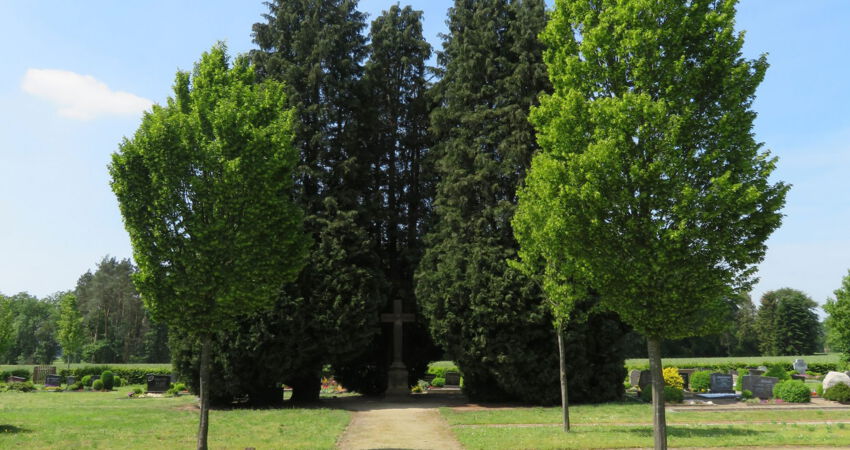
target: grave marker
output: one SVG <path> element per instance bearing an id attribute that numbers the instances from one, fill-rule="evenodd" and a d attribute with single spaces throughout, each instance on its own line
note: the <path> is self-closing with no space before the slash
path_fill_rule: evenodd
<path id="1" fill-rule="evenodd" d="M 710 393 L 734 393 L 733 385 L 734 387 L 733 379 L 732 375 L 719 373 L 712 373 L 710 380 Z"/>
<path id="2" fill-rule="evenodd" d="M 393 313 L 386 313 L 381 315 L 381 321 L 385 323 L 393 323 L 393 360 L 388 371 L 388 386 L 386 394 L 391 395 L 405 395 L 409 393 L 407 380 L 408 374 L 407 369 L 402 359 L 403 331 L 403 322 L 413 322 L 415 319 L 415 315 L 411 313 L 403 313 L 402 304 L 401 299 L 395 299 L 393 305 Z"/>
<path id="3" fill-rule="evenodd" d="M 774 385 L 778 383 L 778 378 L 772 377 L 766 377 L 758 375 L 745 375 L 742 380 L 742 389 L 751 391 L 754 397 L 762 399 L 767 399 L 772 398 Z"/>
<path id="4" fill-rule="evenodd" d="M 452 372 L 446 372 L 445 375 L 445 385 L 448 386 L 459 386 L 460 384 L 460 374 L 457 372 L 450 371 Z"/>
<path id="5" fill-rule="evenodd" d="M 802 359 L 796 359 L 793 364 L 793 366 L 794 370 L 798 372 L 797 373 L 802 375 L 805 374 L 808 367 L 806 362 Z"/>
<path id="6" fill-rule="evenodd" d="M 629 374 L 629 383 L 634 387 L 638 387 L 640 383 L 640 377 L 641 371 L 637 369 L 632 369 Z"/>
<path id="7" fill-rule="evenodd" d="M 642 392 L 646 386 L 648 386 L 652 384 L 651 374 L 649 370 L 642 370 L 640 373 L 638 385 Z"/>
<path id="8" fill-rule="evenodd" d="M 45 381 L 44 383 L 45 387 L 60 387 L 62 383 L 62 377 L 58 375 L 53 374 L 49 374 L 45 376 Z"/>
<path id="9" fill-rule="evenodd" d="M 147 385 L 147 392 L 152 393 L 161 393 L 165 392 L 169 390 L 171 386 L 171 375 L 148 374 L 146 377 Z"/>

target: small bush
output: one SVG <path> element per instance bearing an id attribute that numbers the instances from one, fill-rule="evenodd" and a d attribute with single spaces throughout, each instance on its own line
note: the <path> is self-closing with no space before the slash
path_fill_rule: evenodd
<path id="1" fill-rule="evenodd" d="M 97 391 L 101 391 L 105 389 L 105 386 L 103 380 L 100 379 L 96 380 L 92 383 L 92 389 Z"/>
<path id="2" fill-rule="evenodd" d="M 681 389 L 669 386 L 664 386 L 664 399 L 665 403 L 682 403 L 684 397 L 683 390 Z M 640 392 L 640 396 L 643 401 L 648 402 L 652 402 L 652 386 L 650 385 Z"/>
<path id="3" fill-rule="evenodd" d="M 80 382 L 85 386 L 87 387 L 91 387 L 92 385 L 92 376 L 90 375 L 85 375 L 87 376 L 83 376 Z"/>
<path id="4" fill-rule="evenodd" d="M 437 377 L 432 380 L 430 384 L 435 387 L 441 387 L 445 386 L 445 379 L 441 377 Z"/>
<path id="5" fill-rule="evenodd" d="M 786 370 L 785 371 L 785 366 L 780 364 L 778 364 L 769 366 L 767 372 L 762 376 L 771 377 L 775 377 L 780 381 L 789 380 L 790 376 Z"/>
<path id="6" fill-rule="evenodd" d="M 811 396 L 811 392 L 804 382 L 797 380 L 787 380 L 777 383 L 774 387 L 773 391 L 774 397 L 790 403 L 805 403 L 810 402 Z"/>
<path id="7" fill-rule="evenodd" d="M 176 389 L 174 385 L 173 385 L 166 391 L 165 395 L 171 397 L 176 397 L 180 395 L 178 390 Z"/>
<path id="8" fill-rule="evenodd" d="M 411 392 L 414 393 L 421 393 L 424 391 L 422 387 L 418 384 L 416 384 L 411 388 Z"/>
<path id="9" fill-rule="evenodd" d="M 179 382 L 173 385 L 175 390 L 179 392 L 187 391 L 187 387 L 185 383 L 181 383 Z"/>
<path id="10" fill-rule="evenodd" d="M 107 370 L 102 373 L 100 378 L 103 382 L 103 390 L 112 390 L 114 383 L 114 379 L 115 377 L 112 371 Z"/>
<path id="11" fill-rule="evenodd" d="M 114 378 L 114 382 L 113 386 L 116 387 L 121 387 L 125 384 L 123 378 L 122 378 L 119 376 L 115 376 Z"/>
<path id="12" fill-rule="evenodd" d="M 673 367 L 663 368 L 663 374 L 664 382 L 665 386 L 673 387 L 681 390 L 684 386 L 684 381 L 679 373 L 677 368 Z"/>
<path id="13" fill-rule="evenodd" d="M 741 396 L 743 400 L 748 400 L 753 398 L 753 393 L 749 390 L 744 390 L 740 391 L 742 392 Z"/>
<path id="14" fill-rule="evenodd" d="M 819 397 L 823 397 L 824 396 L 824 392 L 822 384 L 819 383 L 816 387 L 815 391 L 817 396 Z"/>
<path id="15" fill-rule="evenodd" d="M 690 388 L 692 392 L 708 392 L 710 387 L 711 371 L 699 371 L 692 374 L 690 378 Z"/>
<path id="16" fill-rule="evenodd" d="M 14 382 L 7 385 L 6 389 L 11 391 L 12 390 L 22 392 L 28 392 L 36 390 L 34 384 L 30 381 L 25 381 L 23 382 Z"/>
<path id="17" fill-rule="evenodd" d="M 143 389 L 139 387 L 135 387 L 133 390 L 133 393 L 136 395 L 140 395 L 143 393 Z"/>
<path id="18" fill-rule="evenodd" d="M 631 383 L 628 381 L 624 381 L 624 389 L 627 390 L 631 389 L 632 387 Z"/>
<path id="19" fill-rule="evenodd" d="M 850 387 L 842 382 L 827 389 L 823 394 L 823 398 L 829 400 L 843 403 L 850 402 Z"/>
<path id="20" fill-rule="evenodd" d="M 68 387 L 69 390 L 80 390 L 84 388 L 84 386 L 82 382 L 80 381 L 78 381 Z"/>

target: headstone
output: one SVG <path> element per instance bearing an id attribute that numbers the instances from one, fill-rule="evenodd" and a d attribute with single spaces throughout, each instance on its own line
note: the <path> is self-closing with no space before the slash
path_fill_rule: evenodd
<path id="1" fill-rule="evenodd" d="M 12 375 L 7 379 L 7 383 L 21 382 L 25 382 L 26 380 L 26 378 L 16 376 Z"/>
<path id="2" fill-rule="evenodd" d="M 687 372 L 679 371 L 679 375 L 682 377 L 683 383 L 683 389 L 685 390 L 689 390 L 689 382 L 690 372 Z"/>
<path id="3" fill-rule="evenodd" d="M 409 394 L 408 380 L 408 371 L 402 359 L 403 334 L 403 322 L 415 322 L 415 315 L 410 313 L 403 313 L 402 302 L 400 299 L 395 299 L 393 305 L 393 313 L 386 313 L 381 315 L 381 321 L 385 323 L 393 323 L 393 360 L 388 371 L 388 386 L 386 391 L 386 395 L 405 395 Z"/>
<path id="4" fill-rule="evenodd" d="M 33 380 L 32 380 L 34 384 L 44 384 L 47 374 L 56 374 L 56 366 L 35 366 L 33 369 Z"/>
<path id="5" fill-rule="evenodd" d="M 733 385 L 734 386 L 733 380 L 731 375 L 727 374 L 717 373 L 713 373 L 710 377 L 710 393 L 734 393 Z"/>
<path id="6" fill-rule="evenodd" d="M 639 386 L 640 378 L 641 371 L 637 369 L 632 369 L 629 373 L 629 383 L 634 387 L 635 387 Z"/>
<path id="7" fill-rule="evenodd" d="M 760 376 L 764 374 L 765 372 L 764 370 L 758 369 L 748 369 L 749 375 L 754 376 Z"/>
<path id="8" fill-rule="evenodd" d="M 742 381 L 742 389 L 751 391 L 754 397 L 762 399 L 767 399 L 773 396 L 773 386 L 778 383 L 778 378 L 772 377 L 766 377 L 758 375 L 744 375 Z"/>
<path id="9" fill-rule="evenodd" d="M 47 376 L 46 374 L 44 385 L 47 387 L 57 387 L 61 386 L 62 381 L 62 377 L 58 375 L 52 374 L 48 374 Z"/>
<path id="10" fill-rule="evenodd" d="M 651 374 L 649 370 L 642 370 L 640 373 L 638 387 L 643 390 L 648 386 L 652 384 Z"/>
<path id="11" fill-rule="evenodd" d="M 147 384 L 147 392 L 152 393 L 160 393 L 168 391 L 171 386 L 171 375 L 147 374 L 146 378 Z"/>
<path id="12" fill-rule="evenodd" d="M 806 362 L 802 359 L 796 359 L 793 364 L 793 367 L 795 371 L 800 374 L 805 374 L 808 367 L 807 366 Z"/>
<path id="13" fill-rule="evenodd" d="M 66 378 L 66 385 L 70 386 L 76 383 L 76 377 L 74 376 L 69 376 L 67 377 Z"/>
<path id="14" fill-rule="evenodd" d="M 423 375 L 423 380 L 429 383 L 431 383 L 436 376 L 435 374 L 427 373 Z"/>
<path id="15" fill-rule="evenodd" d="M 445 385 L 448 386 L 459 386 L 460 384 L 460 374 L 457 372 L 446 372 L 445 375 Z"/>
<path id="16" fill-rule="evenodd" d="M 837 384 L 842 383 L 846 384 L 850 387 L 850 376 L 841 372 L 836 372 L 830 371 L 824 378 L 822 385 L 824 393 L 828 389 Z"/>

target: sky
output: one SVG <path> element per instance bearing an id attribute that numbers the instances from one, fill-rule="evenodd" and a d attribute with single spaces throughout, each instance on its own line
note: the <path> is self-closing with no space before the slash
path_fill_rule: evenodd
<path id="1" fill-rule="evenodd" d="M 75 287 L 77 279 L 105 256 L 131 258 L 131 248 L 108 180 L 107 165 L 122 139 L 135 133 L 144 109 L 168 99 L 176 70 L 190 70 L 201 54 L 218 41 L 225 41 L 232 55 L 252 50 L 251 27 L 268 10 L 261 1 L 159 1 L 131 2 L 97 1 L 72 2 L 0 0 L 0 167 L 0 293 L 8 295 L 24 291 L 39 297 Z M 846 0 L 742 0 L 737 17 L 737 29 L 746 31 L 745 57 L 752 58 L 766 52 L 771 66 L 757 93 L 755 135 L 779 160 L 773 179 L 793 184 L 787 199 L 783 226 L 768 239 L 768 250 L 752 294 L 755 302 L 768 290 L 789 287 L 801 290 L 823 304 L 850 269 L 850 203 L 847 199 L 850 189 L 850 96 L 848 44 L 850 38 L 850 3 Z M 441 48 L 438 33 L 444 32 L 449 0 L 417 0 L 404 3 L 424 11 L 425 36 L 436 49 Z M 359 9 L 373 18 L 396 2 L 381 0 L 360 0 Z"/>

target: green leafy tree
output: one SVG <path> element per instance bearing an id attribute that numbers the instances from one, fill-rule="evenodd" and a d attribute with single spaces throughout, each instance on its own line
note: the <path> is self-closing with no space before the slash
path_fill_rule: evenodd
<path id="1" fill-rule="evenodd" d="M 828 315 L 824 323 L 827 337 L 826 339 L 831 351 L 839 351 L 843 352 L 845 361 L 850 361 L 850 270 L 847 275 L 842 280 L 841 287 L 834 291 L 835 299 L 828 299 L 823 308 Z"/>
<path id="2" fill-rule="evenodd" d="M 821 335 L 821 326 L 815 309 L 819 306 L 811 298 L 801 291 L 788 288 L 784 288 L 764 293 L 761 300 L 761 306 L 757 314 L 757 327 L 761 349 L 764 355 L 807 355 L 820 351 Z"/>
<path id="3" fill-rule="evenodd" d="M 14 316 L 10 299 L 0 294 L 0 358 L 3 357 L 14 343 L 15 332 L 14 325 Z"/>
<path id="4" fill-rule="evenodd" d="M 636 0 L 632 2 L 559 0 L 542 38 L 546 45 L 545 59 L 554 89 L 531 114 L 542 150 L 535 157 L 520 198 L 531 253 L 546 263 L 543 267 L 571 293 L 586 285 L 598 290 L 602 302 L 646 338 L 653 381 L 655 448 L 667 448 L 660 352 L 662 341 L 715 332 L 727 311 L 727 299 L 745 288 L 765 251 L 765 240 L 780 224 L 787 185 L 768 181 L 776 164 L 753 138 L 752 127 L 755 114 L 750 108 L 767 66 L 764 56 L 752 61 L 742 58 L 743 35 L 734 31 L 735 1 Z"/>
<path id="5" fill-rule="evenodd" d="M 59 353 L 59 345 L 56 339 L 56 324 L 58 313 L 58 293 L 41 299 L 24 292 L 6 298 L 12 318 L 11 325 L 13 336 L 11 344 L 8 348 L 4 360 L 10 364 L 52 364 Z"/>
<path id="6" fill-rule="evenodd" d="M 293 114 L 287 110 L 283 84 L 272 82 L 256 84 L 254 71 L 246 58 L 239 58 L 231 65 L 223 43 L 203 54 L 193 73 L 177 72 L 173 95 L 164 106 L 155 106 L 144 118 L 134 137 L 123 142 L 109 165 L 113 185 L 139 268 L 133 278 L 153 318 L 201 339 L 200 386 L 201 410 L 197 448 L 207 448 L 210 352 L 213 330 L 234 328 L 238 315 L 269 308 L 283 285 L 295 278 L 303 265 L 306 248 L 302 228 L 302 214 L 292 200 L 292 175 L 298 156 L 291 143 Z"/>
<path id="7" fill-rule="evenodd" d="M 64 357 L 68 365 L 75 361 L 79 361 L 83 346 L 86 338 L 83 318 L 77 307 L 77 296 L 70 292 L 62 295 L 60 298 L 58 326 L 58 339 L 63 351 Z"/>

